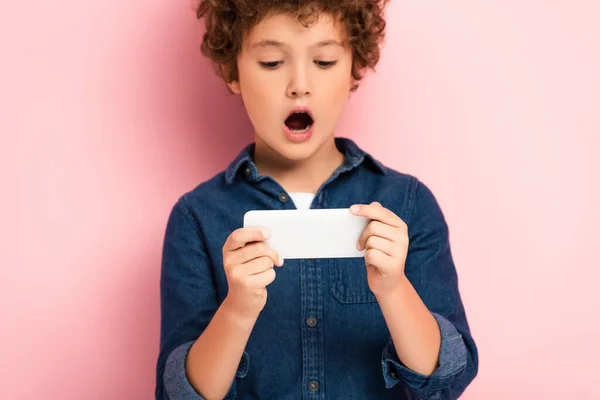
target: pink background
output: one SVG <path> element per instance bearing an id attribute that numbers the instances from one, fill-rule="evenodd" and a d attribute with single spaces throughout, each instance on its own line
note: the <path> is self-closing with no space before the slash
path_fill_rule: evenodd
<path id="1" fill-rule="evenodd" d="M 186 1 L 86 1 L 7 2 L 0 18 L 0 48 L 3 52 L 0 79 L 1 180 L 4 191 L 2 202 L 0 292 L 0 374 L 2 399 L 153 399 L 159 328 L 159 262 L 164 229 L 170 208 L 179 195 L 221 170 L 252 137 L 239 98 L 229 96 L 199 52 L 201 29 Z M 600 104 L 600 7 L 596 1 L 448 1 L 392 2 L 388 14 L 388 42 L 377 74 L 370 77 L 350 102 L 336 134 L 351 137 L 390 167 L 417 175 L 434 190 L 448 219 L 462 293 L 481 356 L 480 373 L 463 399 L 598 399 L 599 316 L 600 138 L 598 111 Z"/>

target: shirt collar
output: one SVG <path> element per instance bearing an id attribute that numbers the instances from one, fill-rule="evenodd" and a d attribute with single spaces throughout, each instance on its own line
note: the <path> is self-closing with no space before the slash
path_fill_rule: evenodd
<path id="1" fill-rule="evenodd" d="M 360 148 L 351 139 L 340 137 L 335 137 L 335 143 L 339 150 L 344 153 L 344 161 L 341 167 L 344 170 L 350 170 L 355 168 L 362 164 L 365 160 L 373 167 L 375 171 L 385 175 L 387 171 L 386 167 L 371 155 Z M 234 180 L 240 169 L 244 169 L 244 174 L 250 178 L 258 178 L 258 170 L 252 158 L 254 153 L 255 143 L 253 142 L 245 147 L 230 164 L 225 171 L 225 178 L 227 183 L 231 184 Z"/>

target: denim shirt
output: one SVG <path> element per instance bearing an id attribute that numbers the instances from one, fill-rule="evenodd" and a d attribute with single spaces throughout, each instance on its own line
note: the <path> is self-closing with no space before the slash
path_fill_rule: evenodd
<path id="1" fill-rule="evenodd" d="M 278 271 L 275 280 L 267 287 L 268 299 L 252 331 L 226 399 L 276 399 L 283 400 L 314 399 L 456 399 L 477 374 L 478 358 L 476 346 L 472 338 L 459 292 L 457 275 L 451 254 L 448 227 L 433 193 L 418 178 L 387 168 L 348 138 L 335 138 L 336 145 L 344 155 L 344 161 L 316 193 L 311 208 L 347 208 L 356 203 L 365 204 L 377 201 L 403 219 L 408 224 L 409 246 L 405 267 L 406 275 L 438 323 L 441 333 L 441 346 L 437 368 L 430 377 L 408 369 L 399 359 L 378 302 L 368 286 L 364 258 L 314 259 L 288 259 Z M 293 200 L 274 179 L 259 174 L 253 158 L 255 144 L 251 142 L 225 170 L 181 196 L 172 208 L 167 224 L 163 247 L 160 288 L 161 292 L 161 329 L 159 354 L 156 369 L 156 399 L 187 400 L 202 399 L 186 379 L 185 360 L 192 343 L 201 335 L 227 294 L 228 286 L 222 259 L 222 248 L 229 234 L 242 226 L 243 216 L 248 210 L 279 209 L 294 209 Z"/>

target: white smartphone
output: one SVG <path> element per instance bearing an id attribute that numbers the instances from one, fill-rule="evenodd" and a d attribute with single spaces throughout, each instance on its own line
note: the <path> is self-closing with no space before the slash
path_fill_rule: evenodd
<path id="1" fill-rule="evenodd" d="M 342 258 L 363 257 L 365 252 L 357 249 L 358 240 L 370 220 L 365 217 L 353 215 L 348 208 L 340 209 L 279 210 L 252 210 L 245 213 L 243 220 L 243 227 L 252 227 L 267 228 L 271 233 L 271 237 L 264 242 L 285 259 L 332 258 Z"/>

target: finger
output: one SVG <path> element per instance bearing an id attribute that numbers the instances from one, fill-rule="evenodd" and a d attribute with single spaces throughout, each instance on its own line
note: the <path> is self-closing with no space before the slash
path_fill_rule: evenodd
<path id="1" fill-rule="evenodd" d="M 233 251 L 238 249 L 244 247 L 247 243 L 255 241 L 261 241 L 266 239 L 270 237 L 270 233 L 266 230 L 259 228 L 239 228 L 231 233 L 227 239 L 223 247 L 224 252 L 227 251 Z"/>
<path id="2" fill-rule="evenodd" d="M 365 263 L 369 265 L 375 266 L 381 273 L 385 273 L 394 270 L 390 266 L 390 261 L 393 259 L 387 255 L 379 250 L 375 249 L 370 249 L 365 252 Z"/>
<path id="3" fill-rule="evenodd" d="M 391 257 L 394 257 L 398 246 L 395 246 L 393 242 L 385 238 L 377 236 L 370 236 L 366 241 L 365 246 L 365 250 L 373 249 L 378 250 Z"/>
<path id="4" fill-rule="evenodd" d="M 375 220 L 370 222 L 360 236 L 358 242 L 357 248 L 360 250 L 364 249 L 366 240 L 371 236 L 378 236 L 389 240 L 393 242 L 397 240 L 399 236 L 400 231 L 396 228 L 386 224 Z"/>
<path id="5" fill-rule="evenodd" d="M 281 266 L 283 265 L 283 259 L 269 246 L 263 242 L 254 242 L 232 252 L 227 255 L 227 265 L 234 265 L 243 264 L 260 257 L 269 257 L 272 261 L 274 265 Z"/>
<path id="6" fill-rule="evenodd" d="M 362 205 L 358 204 L 351 207 L 350 210 L 354 215 L 366 217 L 370 219 L 379 221 L 395 227 L 401 227 L 405 225 L 404 221 L 391 211 L 385 208 L 378 203 L 376 204 L 372 203 L 368 205 Z"/>
<path id="7" fill-rule="evenodd" d="M 256 258 L 239 266 L 245 269 L 244 270 L 247 275 L 252 275 L 264 272 L 265 271 L 274 267 L 274 261 L 269 257 L 264 256 L 262 257 Z"/>
<path id="8" fill-rule="evenodd" d="M 265 287 L 274 281 L 276 274 L 275 270 L 272 268 L 260 273 L 248 276 L 247 279 L 246 284 L 248 288 L 260 289 Z"/>

